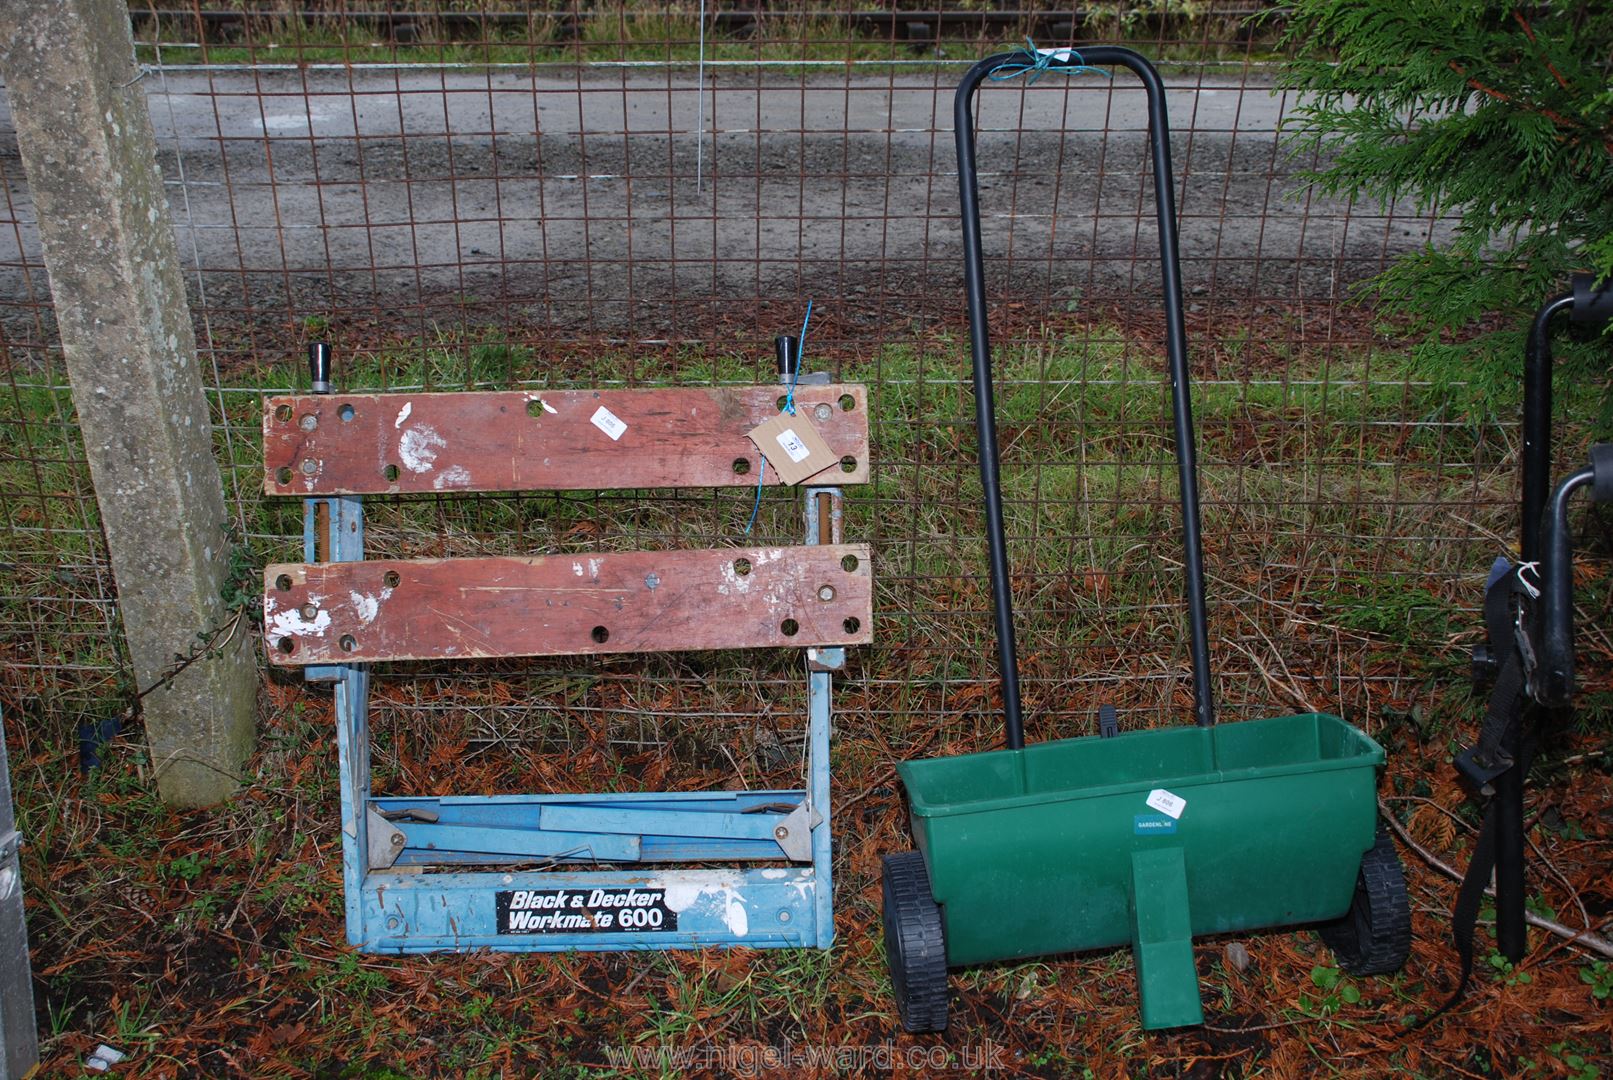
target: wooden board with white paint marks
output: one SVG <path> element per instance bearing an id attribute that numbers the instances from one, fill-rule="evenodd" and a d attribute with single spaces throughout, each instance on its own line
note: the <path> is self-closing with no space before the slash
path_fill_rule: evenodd
<path id="1" fill-rule="evenodd" d="M 265 625 L 269 659 L 280 666 L 387 661 L 862 644 L 871 642 L 872 588 L 869 546 L 854 544 L 568 555 L 269 565 L 265 572 Z"/>
<path id="2" fill-rule="evenodd" d="M 407 493 L 755 486 L 758 452 L 745 433 L 778 413 L 783 390 L 776 386 L 746 387 L 272 396 L 266 400 L 263 424 L 266 494 L 313 496 Z M 867 388 L 854 383 L 796 387 L 796 414 L 808 419 L 840 461 L 811 479 L 828 486 L 868 482 Z M 779 478 L 769 463 L 764 481 L 777 485 Z"/>

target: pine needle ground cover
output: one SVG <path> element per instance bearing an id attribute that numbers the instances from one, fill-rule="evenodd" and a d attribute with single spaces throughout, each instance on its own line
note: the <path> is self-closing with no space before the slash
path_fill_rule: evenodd
<path id="1" fill-rule="evenodd" d="M 1489 382 L 1358 310 L 1199 310 L 1192 318 L 1217 695 L 1225 722 L 1314 708 L 1340 711 L 1390 750 L 1382 804 L 1402 833 L 1417 934 L 1411 963 L 1396 977 L 1351 979 L 1308 929 L 1199 940 L 1196 949 L 1208 1024 L 1184 1032 L 1142 1033 L 1126 951 L 988 966 L 955 974 L 955 1020 L 944 1036 L 900 1035 L 879 936 L 879 856 L 910 845 L 895 761 L 992 747 L 999 737 L 962 325 L 942 325 L 871 356 L 831 344 L 853 338 L 823 312 L 818 363 L 873 388 L 875 483 L 851 502 L 848 532 L 876 543 L 876 639 L 838 683 L 834 765 L 838 940 L 833 950 L 619 955 L 373 957 L 344 945 L 330 696 L 266 674 L 258 746 L 239 797 L 211 812 L 176 812 L 154 799 L 138 724 L 129 724 L 88 779 L 79 776 L 74 721 L 127 708 L 115 682 L 86 702 L 71 670 L 10 668 L 3 697 L 21 827 L 45 1076 L 72 1075 L 100 1041 L 131 1052 L 121 1075 L 342 1077 L 766 1075 L 977 1073 L 1034 1076 L 1596 1076 L 1613 1067 L 1613 962 L 1538 930 L 1518 969 L 1498 960 L 1480 928 L 1480 977 L 1453 1017 L 1410 1031 L 1455 985 L 1447 915 L 1456 885 L 1428 860 L 1465 867 L 1478 819 L 1448 765 L 1483 711 L 1465 677 L 1484 571 L 1516 530 L 1514 406 Z M 1003 308 L 999 400 L 1030 739 L 1092 733 L 1099 703 L 1116 703 L 1128 728 L 1187 722 L 1174 489 L 1157 327 L 1114 311 L 1028 324 Z M 717 787 L 787 783 L 800 766 L 801 679 L 790 657 L 750 653 L 388 670 L 377 679 L 377 787 L 426 793 Z M 1605 933 L 1613 908 L 1607 862 L 1612 833 L 1609 533 L 1590 515 L 1579 523 L 1584 706 L 1545 740 L 1530 789 L 1530 906 L 1540 916 Z M 634 546 L 737 542 L 752 503 L 745 491 L 678 500 L 655 494 L 374 503 L 368 520 L 379 547 L 420 555 L 587 550 L 616 538 Z M 427 341 L 380 327 L 351 327 L 344 388 L 752 382 L 770 378 L 765 360 L 717 347 L 628 357 L 610 347 L 546 355 L 541 329 L 504 326 L 497 334 L 459 329 Z M 296 552 L 299 507 L 256 498 L 258 393 L 216 397 L 228 481 L 249 513 L 239 543 L 243 571 Z M 6 419 L 72 440 L 63 390 L 13 395 Z M 1592 413 L 1601 387 L 1567 356 L 1565 417 Z M 756 529 L 784 539 L 798 529 L 795 499 L 769 491 Z M 303 377 L 292 362 L 229 373 L 232 385 L 277 390 Z M 8 658 L 53 645 L 24 636 L 46 615 L 14 612 L 2 642 Z M 89 585 L 45 576 L 35 583 L 44 611 Z M 88 496 L 82 473 L 64 466 L 45 487 Z M 118 646 L 63 640 L 68 661 Z M 1590 433 L 1565 419 L 1565 462 Z M 48 519 L 57 502 L 19 509 Z"/>

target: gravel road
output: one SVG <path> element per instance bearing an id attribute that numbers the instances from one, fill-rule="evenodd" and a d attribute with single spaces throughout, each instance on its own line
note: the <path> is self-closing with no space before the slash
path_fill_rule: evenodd
<path id="1" fill-rule="evenodd" d="M 155 71 L 144 79 L 186 266 L 201 265 L 209 306 L 316 312 L 345 304 L 402 306 L 446 294 L 534 307 L 536 316 L 558 323 L 665 322 L 666 304 L 879 292 L 901 297 L 956 296 L 960 252 L 951 128 L 951 71 L 808 75 L 782 68 L 712 68 L 702 106 L 691 69 L 627 69 L 551 78 L 520 70 L 345 70 Z M 1122 74 L 1045 78 L 1027 93 L 1008 83 L 984 90 L 979 122 L 986 238 L 997 283 L 1036 296 L 1121 295 L 1152 278 L 1153 237 L 1144 172 L 1144 95 Z M 1306 195 L 1276 137 L 1296 98 L 1223 77 L 1168 78 L 1186 283 L 1215 297 L 1293 299 L 1325 296 L 1429 238 L 1428 220 Z M 0 158 L 17 227 L 0 234 L 0 289 L 17 296 L 27 289 L 17 263 L 38 261 L 31 208 L 11 132 L 9 103 L 0 98 Z"/>

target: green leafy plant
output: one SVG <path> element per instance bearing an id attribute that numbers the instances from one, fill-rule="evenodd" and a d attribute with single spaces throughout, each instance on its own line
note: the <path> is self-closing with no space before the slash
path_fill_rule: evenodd
<path id="1" fill-rule="evenodd" d="M 1508 987 L 1530 984 L 1533 980 L 1532 975 L 1527 971 L 1517 967 L 1498 952 L 1492 952 L 1487 959 L 1488 964 L 1497 977 L 1503 980 Z"/>
<path id="2" fill-rule="evenodd" d="M 207 864 L 205 860 L 195 853 L 187 853 L 172 860 L 160 871 L 164 876 L 189 882 L 197 880 L 207 868 Z"/>
<path id="3" fill-rule="evenodd" d="M 1311 983 L 1322 993 L 1317 997 L 1301 993 L 1299 1001 L 1300 1009 L 1312 1015 L 1325 1016 L 1337 1012 L 1341 1005 L 1354 1005 L 1361 1000 L 1361 992 L 1358 986 L 1344 975 L 1339 968 L 1319 964 L 1310 971 Z"/>
<path id="4" fill-rule="evenodd" d="M 1566 1076 L 1571 1080 L 1598 1080 L 1602 1075 L 1601 1069 L 1587 1058 L 1587 1053 L 1593 1053 L 1568 1042 L 1558 1042 L 1548 1045 L 1548 1051 L 1557 1056 Z"/>
<path id="5" fill-rule="evenodd" d="M 1436 209 L 1455 216 L 1455 235 L 1448 248 L 1419 251 L 1392 264 L 1374 283 L 1390 307 L 1416 316 L 1429 328 L 1459 328 L 1493 312 L 1520 314 L 1559 290 L 1572 269 L 1613 275 L 1613 96 L 1605 65 L 1613 46 L 1613 6 L 1587 1 L 1525 7 L 1491 0 L 1298 0 L 1286 6 L 1285 46 L 1301 50 L 1279 81 L 1308 95 L 1289 127 L 1295 155 L 1319 154 L 1320 165 L 1307 178 L 1326 192 L 1372 199 L 1385 206 L 1410 200 L 1421 213 Z"/>
<path id="6" fill-rule="evenodd" d="M 1603 961 L 1595 961 L 1580 970 L 1580 979 L 1590 986 L 1593 997 L 1599 1001 L 1605 1001 L 1613 996 L 1613 964 Z"/>

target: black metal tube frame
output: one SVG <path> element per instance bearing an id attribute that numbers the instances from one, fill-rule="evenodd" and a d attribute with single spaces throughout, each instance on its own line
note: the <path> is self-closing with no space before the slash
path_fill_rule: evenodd
<path id="1" fill-rule="evenodd" d="M 1571 310 L 1575 296 L 1571 291 L 1546 302 L 1536 312 L 1526 339 L 1523 378 L 1522 471 L 1522 515 L 1520 525 L 1520 559 L 1526 563 L 1540 561 L 1542 517 L 1551 488 L 1551 441 L 1553 394 L 1552 324 L 1557 315 Z M 1520 962 L 1528 948 L 1524 913 L 1526 889 L 1523 825 L 1524 813 L 1524 729 L 1533 724 L 1533 705 L 1528 705 L 1521 720 L 1508 729 L 1503 748 L 1515 764 L 1494 779 L 1496 876 L 1496 935 L 1498 951 L 1512 963 Z M 1506 648 L 1506 643 L 1494 642 L 1492 648 Z"/>
<path id="2" fill-rule="evenodd" d="M 1207 727 L 1214 723 L 1207 640 L 1207 626 L 1195 441 L 1193 430 L 1167 112 L 1162 81 L 1153 66 L 1139 54 L 1121 47 L 1098 46 L 1075 50 L 1050 64 L 1051 70 L 1085 64 L 1122 66 L 1137 75 L 1146 90 L 1161 262 L 1167 353 L 1183 522 L 1186 585 L 1196 724 Z M 970 322 L 982 492 L 986 505 L 990 575 L 1001 675 L 1006 747 L 1019 750 L 1024 744 L 1009 570 L 1004 532 L 974 141 L 973 98 L 982 81 L 1006 64 L 1024 62 L 1022 51 L 988 56 L 969 70 L 955 93 L 954 114 L 965 259 L 965 282 Z"/>
<path id="3" fill-rule="evenodd" d="M 1535 314 L 1526 341 L 1524 365 L 1522 479 L 1522 513 L 1520 551 L 1522 562 L 1539 561 L 1541 521 L 1551 490 L 1551 427 L 1553 403 L 1551 325 L 1556 315 L 1570 311 L 1574 305 L 1574 292 L 1568 292 L 1545 303 Z"/>

